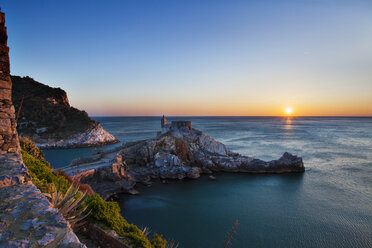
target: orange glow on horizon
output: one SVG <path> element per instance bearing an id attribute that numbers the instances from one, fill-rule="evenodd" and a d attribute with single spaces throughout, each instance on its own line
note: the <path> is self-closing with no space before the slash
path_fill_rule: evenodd
<path id="1" fill-rule="evenodd" d="M 90 99 L 81 104 L 72 102 L 72 106 L 85 110 L 92 116 L 160 116 L 164 114 L 168 116 L 372 116 L 372 99 L 359 101 L 349 101 L 346 105 L 342 100 L 338 101 L 332 100 L 322 101 L 298 100 L 296 99 L 286 102 L 286 99 L 271 99 L 267 101 L 259 101 L 255 99 L 240 98 L 220 99 L 195 99 L 192 101 L 189 99 L 169 99 L 153 97 L 142 99 L 141 101 L 133 99 L 126 99 L 119 101 L 115 98 L 107 100 L 102 98 L 97 97 L 94 102 Z M 291 111 L 286 110 L 291 107 Z"/>
<path id="2" fill-rule="evenodd" d="M 192 103 L 193 104 L 158 104 L 160 103 L 147 104 L 141 103 L 143 104 L 128 104 L 118 105 L 114 104 L 107 106 L 90 106 L 87 108 L 81 108 L 88 111 L 89 114 L 93 116 L 160 116 L 164 114 L 168 116 L 289 116 L 368 116 L 372 116 L 372 110 L 368 105 L 362 106 L 355 106 L 351 105 L 342 108 L 335 105 L 330 105 L 326 107 L 321 105 L 317 106 L 304 105 L 296 107 L 296 111 L 292 108 L 283 106 L 275 107 L 267 105 L 259 106 L 245 104 L 233 105 L 218 103 L 212 105 Z"/>

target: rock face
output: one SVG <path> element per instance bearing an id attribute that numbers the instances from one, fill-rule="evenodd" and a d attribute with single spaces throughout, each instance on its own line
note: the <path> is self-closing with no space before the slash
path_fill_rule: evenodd
<path id="1" fill-rule="evenodd" d="M 20 150 L 18 142 L 18 138 L 16 130 L 15 111 L 11 99 L 11 91 L 12 85 L 10 77 L 9 52 L 9 48 L 7 45 L 7 31 L 5 25 L 5 17 L 2 12 L 0 15 L 0 154 L 4 154 L 8 152 L 12 152 L 14 153 Z"/>
<path id="2" fill-rule="evenodd" d="M 73 232 L 69 224 L 58 211 L 57 209 L 52 206 L 43 194 L 32 184 L 30 176 L 26 167 L 23 163 L 17 135 L 14 109 L 11 99 L 11 90 L 12 84 L 10 76 L 9 60 L 7 42 L 7 37 L 4 13 L 0 12 L 0 247 L 86 247 L 79 240 Z"/>
<path id="3" fill-rule="evenodd" d="M 57 210 L 48 201 L 32 183 L 21 184 L 0 188 L 0 247 L 45 247 L 49 245 L 48 247 L 85 247 L 73 232 L 69 224 Z"/>
<path id="4" fill-rule="evenodd" d="M 102 128 L 102 126 L 98 123 L 96 125 L 81 133 L 73 135 L 65 139 L 57 140 L 52 138 L 48 139 L 44 139 L 36 138 L 35 141 L 37 146 L 41 148 L 51 149 L 56 148 L 71 148 L 82 147 L 97 146 L 115 143 L 119 142 L 115 137 L 108 132 Z"/>
<path id="5" fill-rule="evenodd" d="M 82 111 L 70 106 L 66 92 L 59 88 L 53 88 L 38 82 L 29 77 L 10 76 L 13 82 L 12 95 L 18 121 L 17 131 L 20 135 L 29 137 L 33 141 L 43 148 L 62 148 L 81 147 L 102 145 L 119 141 L 102 128 L 99 123 L 91 119 L 85 111 Z"/>
<path id="6" fill-rule="evenodd" d="M 83 182 L 91 185 L 95 191 L 101 194 L 106 198 L 115 193 L 115 189 L 120 190 L 116 192 L 128 192 L 129 188 L 122 185 L 131 186 L 136 182 L 147 184 L 151 184 L 152 179 L 159 178 L 163 180 L 168 179 L 199 178 L 201 174 L 209 174 L 220 171 L 227 172 L 262 173 L 281 173 L 304 172 L 305 168 L 301 157 L 295 156 L 285 152 L 280 159 L 269 161 L 265 161 L 242 155 L 230 151 L 225 145 L 200 131 L 186 127 L 171 129 L 164 134 L 152 139 L 126 143 L 114 151 L 118 159 L 107 162 L 107 157 L 110 153 L 105 154 L 101 153 L 99 157 L 95 155 L 94 159 L 83 159 L 73 163 L 74 167 L 68 167 L 64 169 L 68 174 L 83 178 Z M 120 169 L 115 169 L 118 164 L 121 165 Z"/>
<path id="7" fill-rule="evenodd" d="M 133 187 L 135 183 L 131 180 L 130 174 L 126 172 L 126 165 L 123 161 L 121 156 L 117 155 L 116 159 L 111 161 L 112 165 L 102 167 L 81 173 L 80 173 L 73 177 L 81 182 L 89 184 L 95 192 L 99 193 L 103 199 L 108 199 L 109 197 L 118 193 L 130 193 L 133 191 Z"/>
<path id="8" fill-rule="evenodd" d="M 158 138 L 139 142 L 128 146 L 121 150 L 119 153 L 125 160 L 131 170 L 129 171 L 134 178 L 140 178 L 144 176 L 167 178 L 198 178 L 201 174 L 215 171 L 236 172 L 261 173 L 275 173 L 298 172 L 304 172 L 304 167 L 302 158 L 292 155 L 288 153 L 284 153 L 282 157 L 277 160 L 269 161 L 265 161 L 245 156 L 229 151 L 225 145 L 200 131 L 193 129 L 181 128 L 172 130 Z"/>

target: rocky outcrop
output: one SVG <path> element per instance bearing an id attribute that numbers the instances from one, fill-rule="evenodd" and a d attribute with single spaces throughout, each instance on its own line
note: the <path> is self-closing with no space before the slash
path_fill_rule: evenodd
<path id="1" fill-rule="evenodd" d="M 85 247 L 73 232 L 69 224 L 58 211 L 57 209 L 52 206 L 43 194 L 32 184 L 30 176 L 27 169 L 23 163 L 17 135 L 14 109 L 11 98 L 11 91 L 12 83 L 10 78 L 9 57 L 8 55 L 7 38 L 4 13 L 0 12 L 0 247 Z"/>
<path id="2" fill-rule="evenodd" d="M 33 142 L 43 148 L 65 148 L 80 147 L 104 145 L 117 142 L 118 140 L 102 128 L 99 123 L 91 119 L 85 111 L 82 111 L 70 106 L 66 92 L 59 88 L 53 88 L 38 82 L 29 77 L 24 77 L 12 76 L 13 85 L 12 92 L 13 101 L 18 119 L 18 134 L 29 137 Z"/>
<path id="3" fill-rule="evenodd" d="M 58 211 L 57 209 L 53 207 L 45 197 L 32 183 L 24 183 L 0 188 L 0 247 L 44 247 L 48 245 L 48 247 L 85 247 L 73 232 L 69 224 Z"/>
<path id="4" fill-rule="evenodd" d="M 0 188 L 16 185 L 22 184 L 31 181 L 31 177 L 28 172 L 27 168 L 22 162 L 22 158 L 20 154 L 18 153 L 7 153 L 9 154 L 4 154 L 0 155 Z"/>
<path id="5" fill-rule="evenodd" d="M 168 179 L 198 178 L 203 174 L 210 174 L 214 172 L 270 173 L 283 173 L 304 172 L 305 168 L 301 157 L 298 157 L 286 152 L 279 159 L 270 161 L 265 161 L 242 155 L 231 151 L 222 143 L 198 130 L 182 127 L 180 128 L 170 129 L 168 132 L 153 139 L 127 143 L 119 147 L 119 152 L 114 152 L 120 160 L 115 160 L 107 161 L 107 157 L 110 153 L 101 154 L 99 160 L 95 157 L 94 162 L 74 164 L 74 166 L 65 168 L 65 170 L 68 174 L 83 178 L 82 181 L 91 185 L 95 191 L 102 194 L 106 198 L 115 193 L 129 191 L 122 185 L 131 186 L 136 182 L 147 184 L 151 184 L 152 179 L 159 178 L 163 180 Z M 115 169 L 119 163 L 123 174 L 117 173 L 118 169 Z"/>
<path id="6" fill-rule="evenodd" d="M 115 143 L 120 142 L 116 138 L 104 129 L 102 127 L 100 124 L 96 124 L 95 126 L 83 132 L 69 137 L 65 139 L 58 140 L 51 138 L 47 139 L 35 138 L 34 136 L 34 141 L 39 148 L 49 149 L 62 148 L 70 148 L 83 147 L 98 146 Z"/>
<path id="7" fill-rule="evenodd" d="M 119 152 L 131 169 L 130 173 L 134 179 L 143 180 L 144 176 L 164 178 L 197 178 L 203 173 L 222 171 L 229 172 L 266 173 L 304 172 L 303 159 L 285 152 L 282 157 L 277 160 L 269 161 L 265 161 L 231 152 L 225 145 L 200 131 L 194 129 L 182 128 L 172 130 L 165 134 L 155 139 L 143 141 L 123 149 Z"/>
<path id="8" fill-rule="evenodd" d="M 83 183 L 87 183 L 92 187 L 94 191 L 100 194 L 103 199 L 107 199 L 113 195 L 120 193 L 131 193 L 135 192 L 133 188 L 134 184 L 135 184 L 131 178 L 130 174 L 125 170 L 127 170 L 126 165 L 123 161 L 121 155 L 117 155 L 116 159 L 111 161 L 112 165 L 100 167 L 99 168 L 86 171 L 85 172 L 76 174 L 73 178 Z"/>
<path id="9" fill-rule="evenodd" d="M 116 232 L 112 230 L 110 231 L 105 231 L 96 225 L 94 224 L 88 223 L 86 226 L 86 232 L 92 240 L 94 240 L 97 244 L 101 245 L 97 247 L 118 248 L 129 248 L 129 247 L 119 240 L 120 236 L 118 236 Z"/>

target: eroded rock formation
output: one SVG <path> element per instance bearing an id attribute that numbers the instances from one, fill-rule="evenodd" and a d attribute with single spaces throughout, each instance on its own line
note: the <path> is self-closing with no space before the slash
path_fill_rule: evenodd
<path id="1" fill-rule="evenodd" d="M 259 173 L 277 173 L 304 172 L 304 167 L 302 158 L 292 155 L 288 153 L 284 153 L 282 157 L 277 160 L 269 161 L 265 161 L 231 152 L 225 145 L 200 131 L 194 129 L 182 128 L 174 129 L 163 135 L 157 138 L 139 142 L 124 148 L 118 153 L 122 156 L 130 169 L 129 171 L 133 178 L 140 178 L 144 176 L 167 178 L 198 178 L 203 172 L 207 173 L 215 171 L 238 172 Z"/>
<path id="2" fill-rule="evenodd" d="M 279 159 L 270 161 L 265 161 L 251 157 L 245 156 L 232 152 L 222 143 L 207 135 L 200 131 L 186 127 L 168 129 L 169 131 L 153 139 L 131 142 L 125 144 L 111 152 L 100 153 L 90 160 L 86 159 L 77 160 L 69 167 L 65 168 L 65 171 L 76 178 L 83 178 L 83 182 L 91 185 L 95 191 L 101 194 L 104 198 L 108 198 L 112 194 L 123 192 L 129 192 L 132 188 L 134 183 L 138 182 L 146 184 L 151 184 L 152 179 L 158 178 L 163 179 L 169 179 L 198 178 L 203 174 L 209 174 L 216 172 L 273 173 L 283 173 L 304 172 L 305 168 L 301 157 L 298 157 L 286 152 Z M 121 176 L 113 172 L 120 163 Z M 114 155 L 117 159 L 108 159 Z"/>

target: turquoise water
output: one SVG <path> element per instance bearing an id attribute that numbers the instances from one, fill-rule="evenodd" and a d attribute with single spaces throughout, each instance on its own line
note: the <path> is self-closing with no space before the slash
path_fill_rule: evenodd
<path id="1" fill-rule="evenodd" d="M 302 156 L 307 170 L 304 174 L 278 175 L 216 174 L 218 181 L 210 181 L 204 177 L 198 180 L 171 181 L 170 184 L 156 184 L 151 187 L 139 187 L 141 194 L 137 196 L 122 196 L 119 202 L 123 214 L 128 221 L 162 234 L 179 242 L 181 247 L 193 248 L 202 247 L 223 247 L 229 231 L 235 220 L 240 222 L 232 247 L 372 247 L 372 118 L 297 118 L 289 119 L 279 118 L 229 117 L 189 118 L 193 123 L 194 128 L 201 130 L 227 145 L 233 151 L 263 159 L 277 159 L 285 150 Z M 124 142 L 154 137 L 160 125 L 160 118 L 146 117 L 117 117 L 115 118 L 96 118 L 103 126 L 120 140 Z M 72 158 L 89 154 L 92 148 L 46 151 L 47 159 L 56 167 L 67 165 Z"/>

